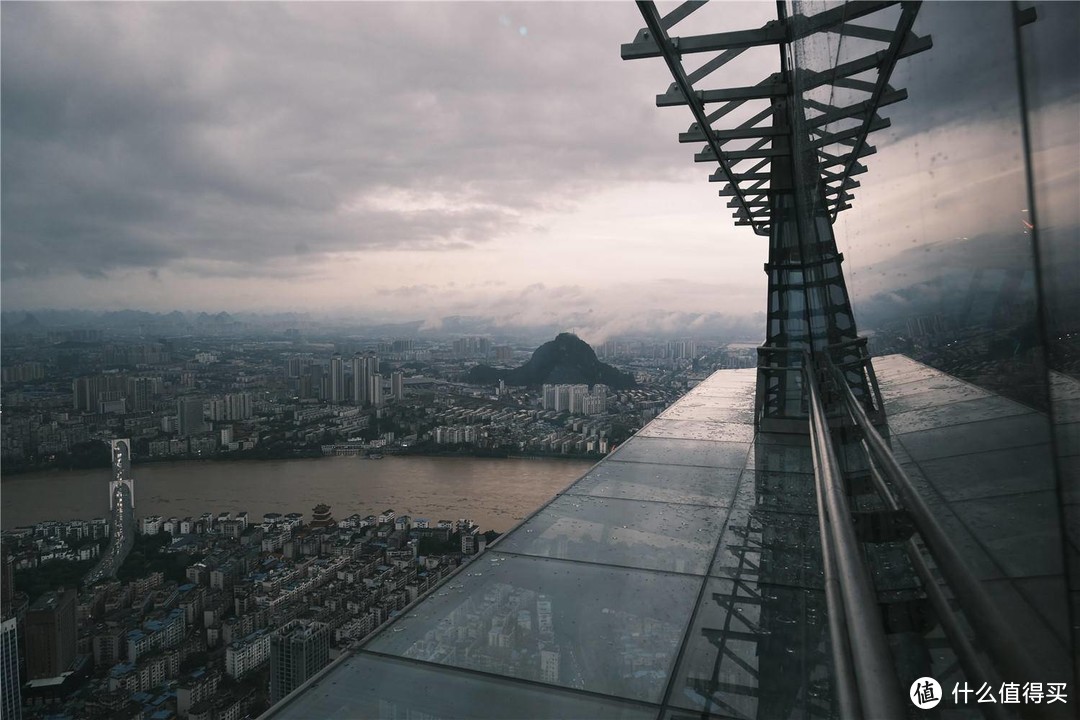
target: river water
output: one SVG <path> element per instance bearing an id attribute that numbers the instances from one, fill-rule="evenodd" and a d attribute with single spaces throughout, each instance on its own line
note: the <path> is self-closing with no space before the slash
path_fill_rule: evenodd
<path id="1" fill-rule="evenodd" d="M 340 457 L 270 461 L 190 461 L 133 466 L 136 516 L 198 516 L 204 512 L 245 511 L 257 523 L 266 512 L 301 512 L 308 518 L 317 503 L 328 503 L 336 520 L 358 513 L 364 516 L 387 510 L 432 520 L 470 518 L 484 530 L 506 531 L 581 475 L 593 464 L 582 460 L 424 457 L 386 457 L 380 460 Z M 107 516 L 109 469 L 42 472 L 5 477 L 0 488 L 0 526 L 3 530 L 47 520 L 87 519 Z"/>

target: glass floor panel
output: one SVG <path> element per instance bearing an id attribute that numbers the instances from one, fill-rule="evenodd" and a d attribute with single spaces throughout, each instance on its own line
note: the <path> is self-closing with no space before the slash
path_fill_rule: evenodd
<path id="1" fill-rule="evenodd" d="M 724 407 L 753 410 L 755 401 L 755 388 L 751 386 L 741 390 L 734 388 L 720 388 L 713 390 L 705 389 L 692 391 L 677 402 L 695 406 L 708 405 L 715 407 Z"/>
<path id="2" fill-rule="evenodd" d="M 682 505 L 576 495 L 562 495 L 494 548 L 498 551 L 684 573 L 705 575 L 727 513 L 726 509 L 709 506 Z"/>
<path id="3" fill-rule="evenodd" d="M 635 436 L 621 446 L 610 456 L 609 462 L 641 462 L 676 465 L 688 465 L 721 468 L 743 468 L 750 443 L 654 438 Z"/>
<path id="4" fill-rule="evenodd" d="M 879 386 L 893 388 L 917 382 L 926 382 L 930 381 L 939 382 L 955 381 L 955 378 L 943 378 L 940 372 L 927 366 L 906 367 L 896 371 L 880 368 L 878 359 L 873 359 L 874 364 L 879 380 Z"/>
<path id="5" fill-rule="evenodd" d="M 899 442 L 917 462 L 938 458 L 993 451 L 998 449 L 1037 445 L 1044 445 L 1043 451 L 1050 463 L 1050 426 L 1045 416 L 1033 413 L 1028 414 L 905 433 L 901 436 L 893 438 L 893 443 Z"/>
<path id="6" fill-rule="evenodd" d="M 1061 574 L 1064 570 L 1061 552 L 1061 535 L 1057 526 L 1044 521 L 1056 511 L 1057 497 L 1054 490 L 953 502 L 950 508 L 959 515 L 972 533 L 1008 576 L 1015 577 Z M 1057 552 L 1040 552 L 1044 547 Z"/>
<path id="7" fill-rule="evenodd" d="M 762 510 L 808 514 L 816 511 L 816 493 L 814 476 L 809 473 L 797 473 L 767 470 L 757 470 L 749 469 L 745 471 L 743 494 L 749 493 L 749 502 L 753 502 L 756 507 Z"/>
<path id="8" fill-rule="evenodd" d="M 638 437 L 657 437 L 699 440 L 745 442 L 749 442 L 753 440 L 755 432 L 752 424 L 715 422 L 696 420 L 688 420 L 657 418 L 651 422 L 638 433 Z"/>
<path id="9" fill-rule="evenodd" d="M 809 444 L 785 444 L 770 442 L 768 436 L 760 434 L 748 454 L 746 468 L 757 472 L 769 471 L 813 475 L 813 463 L 811 449 Z"/>
<path id="10" fill-rule="evenodd" d="M 564 561 L 508 555 L 489 550 L 483 561 L 467 568 L 436 593 L 373 639 L 365 649 L 436 663 L 538 681 L 648 702 L 660 701 L 701 584 L 701 578 Z"/>
<path id="11" fill-rule="evenodd" d="M 882 387 L 882 394 L 886 411 L 888 416 L 921 409 L 935 407 L 968 400 L 990 397 L 990 393 L 979 388 L 961 383 L 925 383 L 916 383 L 889 389 Z"/>
<path id="12" fill-rule="evenodd" d="M 1080 422 L 1054 424 L 1054 428 L 1058 444 L 1058 449 L 1059 457 L 1073 456 L 1080 455 Z"/>
<path id="13" fill-rule="evenodd" d="M 1054 414 L 1055 422 L 1062 423 L 1071 423 L 1080 421 L 1080 399 L 1065 399 L 1060 401 L 1055 399 L 1054 404 Z"/>
<path id="14" fill-rule="evenodd" d="M 738 508 L 732 511 L 720 542 L 710 575 L 722 577 L 744 577 L 746 581 L 756 583 L 760 581 L 806 588 L 821 588 L 823 583 L 817 515 L 781 513 Z"/>
<path id="15" fill-rule="evenodd" d="M 724 422 L 752 424 L 754 419 L 753 404 L 752 400 L 746 403 L 744 407 L 735 407 L 712 401 L 695 401 L 689 399 L 679 402 L 665 410 L 657 419 L 668 420 L 685 420 L 707 422 Z"/>
<path id="16" fill-rule="evenodd" d="M 1054 490 L 1055 479 L 1048 446 L 1036 445 L 923 461 L 918 464 L 927 477 L 933 478 L 934 487 L 947 500 L 954 501 L 1042 490 Z"/>
<path id="17" fill-rule="evenodd" d="M 888 428 L 895 435 L 924 429 L 928 427 L 944 427 L 969 422 L 1033 413 L 1032 409 L 1021 404 L 999 396 L 991 396 L 944 405 L 888 415 Z"/>
<path id="18" fill-rule="evenodd" d="M 756 368 L 742 368 L 740 369 L 728 369 L 721 372 L 715 372 L 701 382 L 697 387 L 718 384 L 753 384 L 756 382 L 757 374 Z"/>
<path id="19" fill-rule="evenodd" d="M 586 720 L 644 720 L 656 717 L 657 708 L 560 690 L 547 686 L 443 668 L 428 664 L 359 653 L 346 659 L 301 695 L 276 708 L 273 716 L 282 720 L 354 720 L 358 718 L 414 718 L 456 720 L 488 719 L 497 720 L 524 716 L 551 717 Z"/>
<path id="20" fill-rule="evenodd" d="M 722 717 L 755 718 L 827 717 L 831 716 L 831 660 L 824 592 L 792 587 L 750 585 L 736 580 L 710 578 L 676 674 L 674 688 L 667 705 Z"/>
<path id="21" fill-rule="evenodd" d="M 1067 682 L 1070 666 L 1069 658 L 1067 625 L 1063 627 L 1053 627 L 1047 623 L 1044 612 L 1032 612 L 1033 602 L 1038 606 L 1041 599 L 1039 595 L 1053 587 L 1055 594 L 1063 594 L 1065 589 L 1064 577 L 1059 576 L 1052 578 L 1004 579 L 982 583 L 988 596 L 1008 620 L 1016 636 L 1028 649 L 1032 660 L 1039 664 L 1041 670 L 1040 679 L 1044 682 Z M 1070 693 L 1070 703 L 1074 700 Z"/>
<path id="22" fill-rule="evenodd" d="M 754 399 L 755 391 L 753 387 L 719 387 L 696 389 L 687 395 L 686 400 L 692 402 L 709 402 L 719 405 L 726 405 L 733 404 L 739 407 L 745 407 L 746 402 L 752 405 Z"/>
<path id="23" fill-rule="evenodd" d="M 1050 388 L 1051 396 L 1054 402 L 1070 399 L 1080 399 L 1080 381 L 1074 378 L 1059 372 L 1050 370 Z"/>
<path id="24" fill-rule="evenodd" d="M 664 502 L 685 503 L 729 507 L 733 499 L 741 470 L 733 468 L 713 468 L 654 464 L 650 463 L 620 463 L 613 462 L 599 464 L 567 490 L 567 494 L 573 494 Z"/>
<path id="25" fill-rule="evenodd" d="M 756 370 L 747 373 L 735 374 L 723 374 L 719 375 L 715 373 L 708 379 L 691 388 L 687 395 L 720 393 L 729 392 L 748 392 L 753 393 L 756 387 Z"/>

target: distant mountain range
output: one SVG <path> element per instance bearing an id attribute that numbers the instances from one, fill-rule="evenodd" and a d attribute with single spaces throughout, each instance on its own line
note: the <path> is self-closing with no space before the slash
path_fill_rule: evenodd
<path id="1" fill-rule="evenodd" d="M 614 338 L 631 339 L 719 338 L 760 342 L 765 324 L 764 312 L 747 315 L 658 311 L 602 317 L 589 313 L 536 323 L 514 323 L 492 316 L 456 315 L 420 320 L 383 321 L 345 313 L 279 312 L 262 313 L 243 311 L 219 312 L 153 312 L 129 309 L 104 311 L 41 308 L 32 310 L 5 310 L 0 313 L 0 329 L 4 333 L 41 336 L 53 330 L 98 329 L 107 331 L 110 336 L 171 337 L 190 335 L 226 335 L 262 337 L 296 329 L 308 336 L 324 338 L 343 333 L 365 338 L 451 338 L 469 335 L 489 336 L 499 342 L 524 345 L 536 345 L 569 328 L 594 343 Z"/>
<path id="2" fill-rule="evenodd" d="M 615 389 L 625 389 L 635 387 L 636 383 L 632 375 L 620 371 L 598 360 L 592 347 L 572 333 L 561 333 L 553 340 L 542 344 L 524 365 L 513 369 L 499 369 L 484 365 L 479 365 L 471 369 L 467 375 L 467 382 L 474 384 L 495 384 L 502 379 L 507 385 L 535 387 L 545 384 L 587 384 L 591 386 L 600 383 Z"/>

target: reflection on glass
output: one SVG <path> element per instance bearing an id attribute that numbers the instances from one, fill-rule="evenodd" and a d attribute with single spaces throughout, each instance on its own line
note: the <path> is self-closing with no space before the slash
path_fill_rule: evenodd
<path id="1" fill-rule="evenodd" d="M 275 718 L 302 720 L 354 720 L 358 718 L 406 718 L 432 720 L 504 719 L 523 715 L 588 720 L 644 720 L 655 717 L 656 709 L 620 701 L 613 698 L 603 699 L 579 693 L 571 693 L 529 683 L 515 682 L 423 664 L 362 653 L 349 658 L 321 679 L 303 695 L 302 702 L 287 703 L 274 714 Z"/>
<path id="2" fill-rule="evenodd" d="M 1074 658 L 1080 643 L 1080 531 L 1080 343 L 1080 202 L 1080 168 L 1075 160 L 1080 154 L 1080 73 L 1080 45 L 1075 28 L 1080 27 L 1080 4 L 1039 2 L 1033 5 L 1039 19 L 1020 28 L 1018 35 L 1026 96 L 1034 206 L 1029 218 L 1040 251 L 1043 308 L 1051 382 L 1051 397 L 1057 442 L 1058 475 L 1064 504 L 1066 564 L 1071 595 Z"/>
<path id="3" fill-rule="evenodd" d="M 638 433 L 638 437 L 651 437 L 702 440 L 746 442 L 750 442 L 754 435 L 754 427 L 749 424 L 680 419 L 656 419 Z"/>
<path id="4" fill-rule="evenodd" d="M 749 442 L 720 442 L 696 440 L 684 440 L 635 436 L 625 443 L 611 456 L 610 461 L 625 462 L 641 462 L 680 465 L 689 465 L 719 468 L 743 468 L 749 446 Z"/>
<path id="5" fill-rule="evenodd" d="M 649 463 L 619 463 L 609 462 L 598 465 L 568 490 L 566 494 L 573 494 L 666 502 L 671 502 L 728 507 L 735 493 L 735 489 L 742 470 L 737 468 L 715 468 L 668 465 Z"/>
<path id="6" fill-rule="evenodd" d="M 572 495 L 564 495 L 553 502 L 498 546 L 499 551 L 685 573 L 704 574 L 727 512 L 714 507 L 661 503 Z"/>
<path id="7" fill-rule="evenodd" d="M 823 593 L 802 588 L 763 585 L 730 579 L 710 579 L 677 674 L 670 705 L 705 712 L 721 717 L 770 718 L 801 716 L 829 717 L 831 704 L 831 659 L 828 646 L 827 620 Z"/>
<path id="8" fill-rule="evenodd" d="M 501 554 L 492 551 L 469 567 L 465 573 L 374 640 L 365 649 L 409 658 L 652 702 L 659 702 L 702 580 L 693 577 Z"/>

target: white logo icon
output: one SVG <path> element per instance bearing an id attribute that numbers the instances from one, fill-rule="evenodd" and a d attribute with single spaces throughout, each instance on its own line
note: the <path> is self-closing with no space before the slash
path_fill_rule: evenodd
<path id="1" fill-rule="evenodd" d="M 909 696 L 916 707 L 924 710 L 933 708 L 939 704 L 942 698 L 942 689 L 940 685 L 934 678 L 928 677 L 922 677 L 913 682 L 909 692 Z"/>

